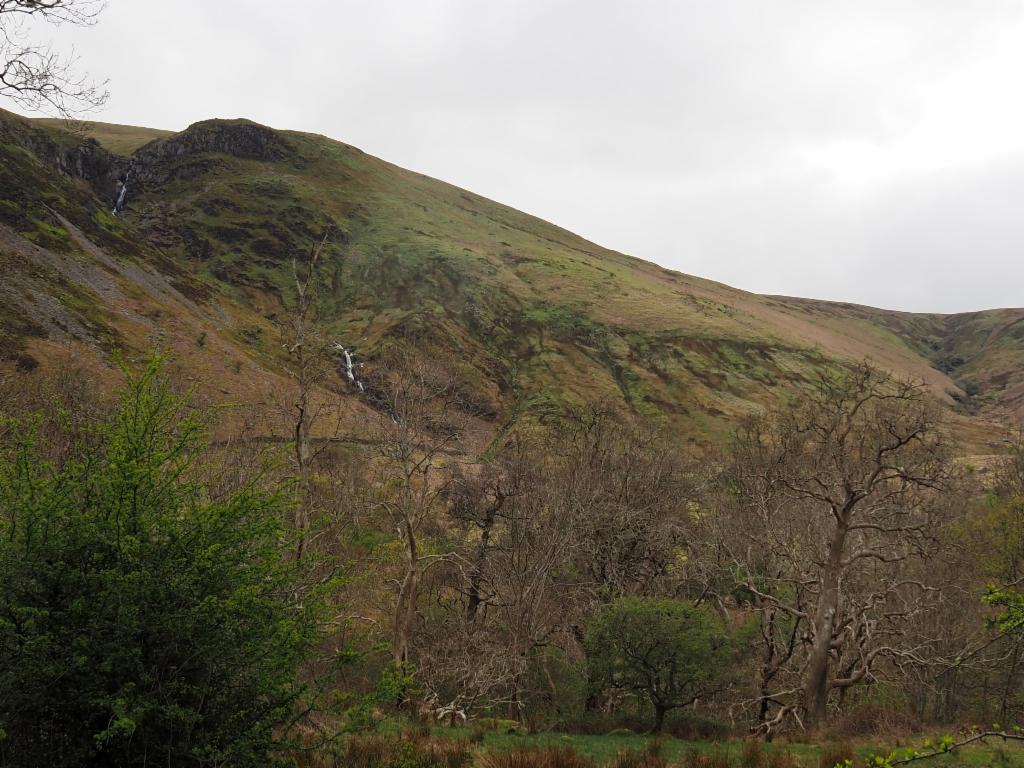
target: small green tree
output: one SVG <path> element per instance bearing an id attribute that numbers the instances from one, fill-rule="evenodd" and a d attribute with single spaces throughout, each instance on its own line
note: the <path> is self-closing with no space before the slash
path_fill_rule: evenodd
<path id="1" fill-rule="evenodd" d="M 590 683 L 594 691 L 618 688 L 646 697 L 654 708 L 655 716 L 652 732 L 660 732 L 668 711 L 689 705 L 699 697 L 709 694 L 724 680 L 736 646 L 720 618 L 708 608 L 683 601 L 654 598 L 624 598 L 607 607 L 592 621 L 585 643 Z"/>
<path id="2" fill-rule="evenodd" d="M 4 425 L 0 458 L 0 766 L 265 766 L 305 703 L 306 691 L 296 671 L 320 637 L 322 601 L 301 583 L 299 566 L 284 556 L 290 538 L 282 527 L 289 502 L 287 495 L 262 489 L 258 479 L 214 499 L 197 479 L 204 434 L 202 422 L 168 386 L 156 360 L 124 387 L 118 412 L 83 435 L 47 429 L 48 440 L 64 438 L 74 443 L 58 462 L 46 461 L 37 420 Z"/>
<path id="3" fill-rule="evenodd" d="M 1024 635 L 1024 592 L 1008 588 L 999 589 L 992 587 L 983 599 L 986 603 L 1002 610 L 993 623 L 999 632 L 1006 634 Z"/>

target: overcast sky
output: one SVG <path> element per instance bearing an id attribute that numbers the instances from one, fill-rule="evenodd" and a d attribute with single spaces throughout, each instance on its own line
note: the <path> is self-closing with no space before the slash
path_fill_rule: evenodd
<path id="1" fill-rule="evenodd" d="M 83 64 L 97 77 L 110 79 L 111 101 L 98 120 L 176 129 L 209 117 L 247 117 L 270 125 L 324 133 L 405 167 L 435 176 L 557 223 L 607 247 L 753 291 L 842 300 L 913 311 L 956 311 L 1024 304 L 1024 0 L 463 0 L 111 0 L 95 29 L 46 31 L 59 47 L 74 44 Z"/>

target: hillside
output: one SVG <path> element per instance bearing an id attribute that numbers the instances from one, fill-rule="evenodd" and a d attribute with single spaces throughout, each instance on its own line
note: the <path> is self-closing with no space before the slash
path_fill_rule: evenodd
<path id="1" fill-rule="evenodd" d="M 445 183 L 402 169 L 326 137 L 272 129 L 243 120 L 210 120 L 176 133 L 88 123 L 91 139 L 69 132 L 53 121 L 31 121 L 0 111 L 0 261 L 5 277 L 0 289 L 0 356 L 21 368 L 50 363 L 68 352 L 107 371 L 115 348 L 135 355 L 157 342 L 171 348 L 186 374 L 215 402 L 262 403 L 286 386 L 276 323 L 291 295 L 291 261 L 329 226 L 337 231 L 324 270 L 325 317 L 331 337 L 355 349 L 370 370 L 383 344 L 399 339 L 450 365 L 462 380 L 485 435 L 499 434 L 522 416 L 542 418 L 567 404 L 608 399 L 671 424 L 690 441 L 702 444 L 720 438 L 738 416 L 799 391 L 822 367 L 868 359 L 900 375 L 922 379 L 954 411 L 963 440 L 982 453 L 1000 438 L 992 420 L 1024 416 L 1024 308 L 955 315 L 910 314 L 828 302 L 751 294 L 602 248 L 561 228 Z M 370 406 L 339 377 L 333 386 L 350 400 L 353 414 Z M 120 175 L 128 173 L 127 209 L 111 216 Z"/>

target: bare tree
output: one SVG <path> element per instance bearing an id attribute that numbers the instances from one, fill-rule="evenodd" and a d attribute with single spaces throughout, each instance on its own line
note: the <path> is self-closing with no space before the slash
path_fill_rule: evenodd
<path id="1" fill-rule="evenodd" d="M 326 343 L 321 330 L 320 305 L 317 282 L 322 258 L 333 233 L 328 229 L 321 238 L 311 246 L 309 253 L 302 264 L 293 257 L 292 266 L 295 294 L 294 305 L 287 311 L 285 348 L 291 361 L 291 372 L 296 384 L 292 409 L 292 435 L 294 443 L 294 464 L 299 483 L 308 484 L 311 464 L 314 457 L 313 440 L 314 426 L 327 406 L 323 401 L 317 402 L 315 396 L 317 387 L 322 384 L 331 367 Z M 301 559 L 307 542 L 305 532 L 310 523 L 310 509 L 308 503 L 298 503 L 295 512 L 295 525 L 299 533 L 296 556 Z"/>
<path id="2" fill-rule="evenodd" d="M 491 596 L 488 582 L 488 562 L 495 548 L 494 538 L 501 521 L 499 516 L 511 498 L 522 493 L 527 479 L 525 470 L 528 465 L 522 459 L 521 442 L 513 441 L 512 448 L 499 455 L 498 460 L 481 466 L 474 466 L 468 471 L 459 470 L 454 479 L 450 505 L 450 512 L 465 538 L 462 558 L 464 565 L 458 569 L 454 588 L 464 602 L 461 612 L 466 622 L 472 625 L 481 610 L 486 608 Z"/>
<path id="3" fill-rule="evenodd" d="M 737 432 L 726 480 L 731 501 L 715 521 L 722 528 L 718 537 L 748 605 L 760 613 L 764 651 L 759 709 L 762 729 L 772 732 L 790 716 L 802 716 L 804 725 L 815 727 L 824 721 L 831 694 L 876 679 L 883 662 L 893 665 L 918 663 L 931 651 L 929 641 L 906 631 L 939 593 L 923 563 L 938 552 L 948 514 L 940 495 L 955 471 L 945 453 L 935 405 L 919 384 L 893 380 L 866 364 L 846 374 L 825 376 L 799 404 L 746 422 Z"/>
<path id="4" fill-rule="evenodd" d="M 554 659 L 580 660 L 586 625 L 593 608 L 623 594 L 652 594 L 675 585 L 667 576 L 681 548 L 688 491 L 680 466 L 655 433 L 607 409 L 598 407 L 569 415 L 561 427 L 545 435 L 515 436 L 487 466 L 474 466 L 456 475 L 450 509 L 458 540 L 441 582 L 433 584 L 441 610 L 419 656 L 421 679 L 447 707 L 503 707 L 516 718 L 538 718 L 546 705 L 557 705 L 561 697 L 549 667 Z"/>
<path id="5" fill-rule="evenodd" d="M 530 691 L 526 684 L 527 673 L 538 652 L 551 645 L 566 647 L 574 642 L 569 636 L 586 602 L 582 597 L 591 587 L 574 569 L 585 521 L 567 489 L 568 476 L 558 454 L 535 445 L 524 446 L 517 459 L 524 462 L 522 492 L 510 495 L 498 513 L 500 524 L 492 538 L 493 548 L 486 565 L 486 582 L 490 594 L 486 610 L 488 619 L 501 629 L 503 655 L 512 674 L 508 697 L 510 714 L 520 719 L 527 716 L 526 706 Z M 550 676 L 544 667 L 540 675 L 550 681 Z M 554 683 L 550 683 L 550 696 L 555 697 Z"/>
<path id="6" fill-rule="evenodd" d="M 551 449 L 559 458 L 561 485 L 557 492 L 563 503 L 573 509 L 572 516 L 587 521 L 579 530 L 576 567 L 590 583 L 593 603 L 603 603 L 625 595 L 655 595 L 674 590 L 667 577 L 685 543 L 689 525 L 687 509 L 696 492 L 691 477 L 674 444 L 658 430 L 608 407 L 594 406 L 571 416 Z"/>
<path id="7" fill-rule="evenodd" d="M 508 627 L 504 620 L 507 595 L 500 565 L 507 546 L 508 519 L 520 497 L 533 492 L 536 466 L 521 441 L 514 438 L 490 463 L 453 466 L 446 500 L 453 553 L 444 560 L 446 567 L 435 571 L 433 579 L 422 585 L 436 605 L 431 621 L 423 626 L 424 634 L 417 658 L 418 679 L 426 694 L 429 706 L 434 715 L 455 719 L 498 709 L 510 709 L 519 717 L 518 684 L 524 673 L 524 658 L 510 647 Z"/>
<path id="8" fill-rule="evenodd" d="M 52 110 L 65 117 L 99 108 L 107 101 L 109 95 L 103 83 L 97 84 L 76 72 L 78 60 L 73 56 L 65 57 L 53 51 L 49 45 L 33 41 L 30 35 L 32 22 L 38 20 L 54 26 L 69 25 L 88 27 L 93 25 L 106 4 L 101 0 L 0 0 L 0 95 L 7 97 L 20 107 L 31 111 Z"/>
<path id="9" fill-rule="evenodd" d="M 447 719 L 451 725 L 481 714 L 515 706 L 516 681 L 522 676 L 521 665 L 508 653 L 500 627 L 488 621 L 466 621 L 464 614 L 453 612 L 444 615 L 437 621 L 428 626 L 417 659 L 417 681 L 423 691 L 426 708 L 437 720 Z"/>
<path id="10" fill-rule="evenodd" d="M 464 429 L 465 415 L 460 408 L 461 400 L 457 382 L 444 366 L 404 350 L 396 350 L 381 367 L 387 379 L 379 385 L 378 404 L 380 414 L 374 437 L 379 453 L 376 469 L 377 505 L 402 544 L 402 565 L 394 611 L 391 644 L 392 657 L 395 665 L 406 665 L 411 659 L 421 582 L 426 570 L 451 557 L 450 553 L 424 552 L 422 539 L 424 528 L 438 522 L 451 481 L 450 454 L 456 449 Z"/>

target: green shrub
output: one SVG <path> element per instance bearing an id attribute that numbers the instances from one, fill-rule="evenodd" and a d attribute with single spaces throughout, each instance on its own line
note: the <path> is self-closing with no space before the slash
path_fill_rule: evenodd
<path id="1" fill-rule="evenodd" d="M 623 598 L 605 609 L 592 622 L 585 643 L 590 682 L 594 693 L 610 688 L 623 689 L 647 698 L 656 712 L 652 732 L 660 732 L 668 712 L 688 704 L 714 686 L 728 667 L 737 647 L 720 619 L 710 608 L 683 601 L 657 598 Z"/>
<path id="2" fill-rule="evenodd" d="M 171 391 L 156 360 L 120 392 L 120 409 L 104 422 L 88 425 L 41 425 L 42 417 L 2 425 L 0 449 L 0 718 L 0 765 L 52 768 L 156 764 L 266 766 L 306 690 L 297 681 L 296 669 L 319 639 L 321 600 L 300 589 L 298 568 L 283 557 L 288 498 L 250 484 L 214 499 L 194 477 L 205 434 L 200 419 Z M 39 435 L 68 443 L 61 452 L 43 444 Z"/>

